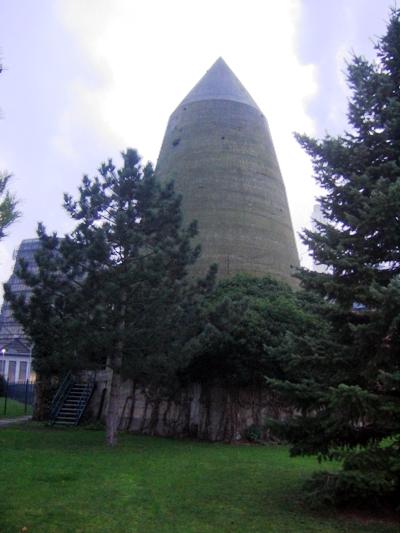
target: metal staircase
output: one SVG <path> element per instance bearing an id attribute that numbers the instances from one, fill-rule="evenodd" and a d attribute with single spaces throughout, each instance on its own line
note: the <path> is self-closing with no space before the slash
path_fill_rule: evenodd
<path id="1" fill-rule="evenodd" d="M 77 380 L 70 372 L 64 379 L 56 393 L 52 402 L 49 424 L 55 426 L 74 426 L 78 425 L 92 395 L 95 385 L 95 380 L 91 379 L 85 382 Z"/>

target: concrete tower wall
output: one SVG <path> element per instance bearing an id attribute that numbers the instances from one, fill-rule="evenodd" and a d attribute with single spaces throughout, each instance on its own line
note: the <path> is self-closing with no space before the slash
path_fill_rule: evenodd
<path id="1" fill-rule="evenodd" d="M 183 209 L 185 224 L 197 219 L 199 228 L 199 240 L 202 246 L 202 254 L 193 271 L 197 275 L 204 275 L 211 263 L 218 263 L 220 277 L 226 277 L 241 272 L 245 272 L 259 276 L 270 274 L 291 284 L 295 284 L 291 276 L 293 270 L 299 263 L 284 185 L 266 120 L 247 92 L 223 61 L 219 60 L 193 90 L 172 115 L 168 125 L 157 165 L 157 174 L 164 180 L 174 179 L 177 191 L 183 195 Z"/>

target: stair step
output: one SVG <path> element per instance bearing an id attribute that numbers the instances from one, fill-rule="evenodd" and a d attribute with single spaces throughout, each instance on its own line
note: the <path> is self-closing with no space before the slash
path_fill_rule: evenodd
<path id="1" fill-rule="evenodd" d="M 76 425 L 88 403 L 92 394 L 94 387 L 94 383 L 74 383 L 64 397 L 62 403 L 59 408 L 58 414 L 53 423 L 53 425 L 64 426 L 71 426 Z"/>
<path id="2" fill-rule="evenodd" d="M 79 402 L 81 398 L 82 397 L 78 396 L 76 397 L 70 397 L 66 398 L 65 402 Z"/>

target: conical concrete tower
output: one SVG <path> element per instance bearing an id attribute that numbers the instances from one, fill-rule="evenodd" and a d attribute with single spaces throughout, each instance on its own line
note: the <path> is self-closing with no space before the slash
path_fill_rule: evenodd
<path id="1" fill-rule="evenodd" d="M 219 58 L 171 115 L 167 128 L 157 164 L 157 173 L 161 180 L 174 180 L 177 191 L 183 195 L 182 204 L 185 224 L 197 219 L 202 253 L 194 268 L 195 274 L 204 275 L 211 263 L 218 263 L 220 279 L 242 272 L 260 276 L 270 274 L 295 286 L 292 274 L 299 263 L 285 189 L 266 119 L 252 98 L 223 60 Z"/>

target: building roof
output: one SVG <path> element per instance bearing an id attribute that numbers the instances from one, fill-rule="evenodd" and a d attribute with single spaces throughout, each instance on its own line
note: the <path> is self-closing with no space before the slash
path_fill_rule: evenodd
<path id="1" fill-rule="evenodd" d="M 249 105 L 259 110 L 258 106 L 239 80 L 221 57 L 217 60 L 185 98 L 180 105 L 198 101 L 219 99 L 224 100 L 231 100 Z"/>
<path id="2" fill-rule="evenodd" d="M 4 338 L 0 340 L 0 358 L 4 356 L 1 352 L 4 347 L 5 351 L 5 356 L 26 356 L 30 354 L 30 346 L 28 342 L 24 339 L 19 338 L 9 339 Z"/>

